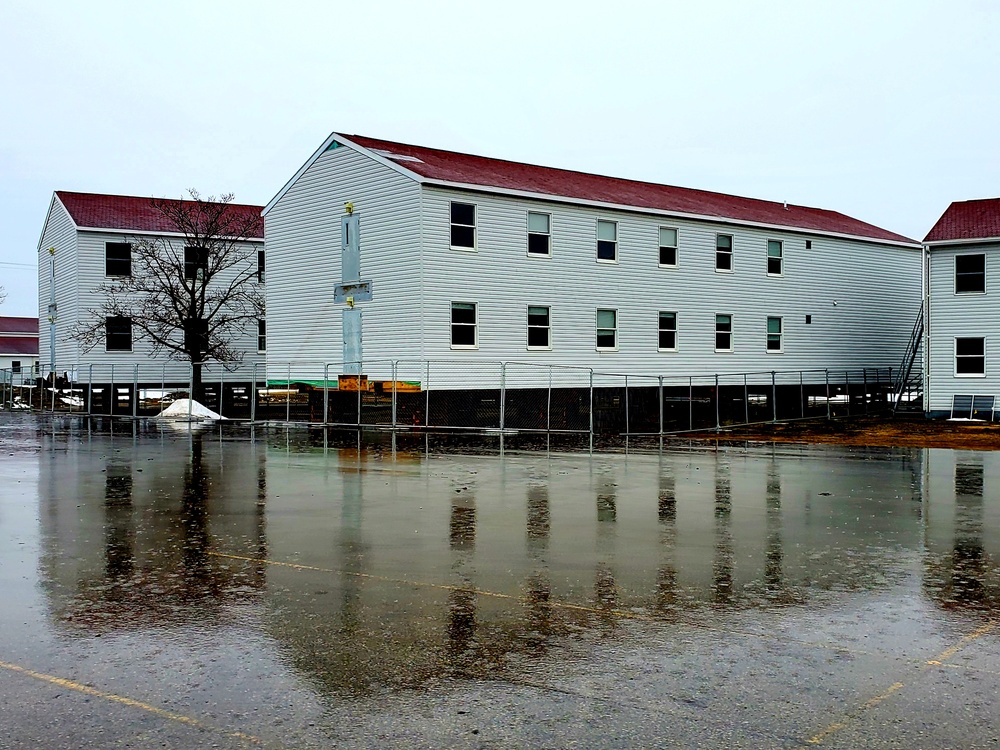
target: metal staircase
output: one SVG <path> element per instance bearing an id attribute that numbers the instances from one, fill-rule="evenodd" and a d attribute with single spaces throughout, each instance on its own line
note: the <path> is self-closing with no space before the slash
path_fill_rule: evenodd
<path id="1" fill-rule="evenodd" d="M 910 413 L 923 411 L 923 378 L 922 365 L 918 358 L 922 348 L 924 327 L 923 304 L 921 304 L 900 367 L 894 380 L 892 399 L 894 413 Z"/>

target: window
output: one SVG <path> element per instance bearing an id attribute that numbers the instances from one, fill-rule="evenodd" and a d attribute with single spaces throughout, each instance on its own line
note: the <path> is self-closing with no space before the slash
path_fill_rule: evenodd
<path id="1" fill-rule="evenodd" d="M 17 360 L 11 360 L 11 368 L 12 374 L 21 374 L 21 361 Z"/>
<path id="2" fill-rule="evenodd" d="M 805 243 L 805 249 L 807 249 L 807 250 L 812 248 L 812 241 L 810 240 L 806 240 Z"/>
<path id="3" fill-rule="evenodd" d="M 257 283 L 264 283 L 265 275 L 265 253 L 262 249 L 257 252 Z"/>
<path id="4" fill-rule="evenodd" d="M 184 279 L 197 279 L 199 270 L 203 273 L 207 270 L 208 260 L 208 249 L 204 247 L 184 247 Z"/>
<path id="5" fill-rule="evenodd" d="M 733 271 L 733 236 L 720 234 L 716 239 L 716 271 Z"/>
<path id="6" fill-rule="evenodd" d="M 132 326 L 131 319 L 127 317 L 112 316 L 106 318 L 106 351 L 132 351 Z"/>
<path id="7" fill-rule="evenodd" d="M 477 303 L 459 302 L 452 302 L 451 307 L 451 348 L 477 348 Z"/>
<path id="8" fill-rule="evenodd" d="M 975 254 L 971 255 L 956 255 L 955 260 L 955 293 L 985 293 L 986 289 L 985 268 L 985 254 Z"/>
<path id="9" fill-rule="evenodd" d="M 529 255 L 549 255 L 551 246 L 550 225 L 550 215 L 545 213 L 528 212 L 528 242 L 527 251 Z"/>
<path id="10" fill-rule="evenodd" d="M 985 376 L 985 338 L 955 338 L 955 375 L 968 377 Z"/>
<path id="11" fill-rule="evenodd" d="M 782 317 L 767 317 L 766 340 L 766 350 L 769 352 L 782 352 Z"/>
<path id="12" fill-rule="evenodd" d="M 724 314 L 717 314 L 715 327 L 716 331 L 715 336 L 715 351 L 732 351 L 732 330 L 732 316 Z"/>
<path id="13" fill-rule="evenodd" d="M 677 228 L 659 227 L 659 265 L 664 266 L 677 266 Z"/>
<path id="14" fill-rule="evenodd" d="M 673 351 L 677 349 L 677 316 L 676 312 L 667 312 L 659 311 L 658 338 L 658 349 L 662 351 Z"/>
<path id="15" fill-rule="evenodd" d="M 260 354 L 266 352 L 266 325 L 265 320 L 258 320 L 257 329 L 257 349 Z"/>
<path id="16" fill-rule="evenodd" d="M 131 276 L 131 244 L 122 242 L 107 242 L 105 249 L 105 263 L 107 276 Z"/>
<path id="17" fill-rule="evenodd" d="M 783 272 L 783 245 L 781 241 L 771 240 L 767 240 L 767 275 L 780 276 Z"/>
<path id="18" fill-rule="evenodd" d="M 450 215 L 451 229 L 450 242 L 452 248 L 474 250 L 476 246 L 476 206 L 472 204 L 453 202 L 450 205 Z"/>
<path id="19" fill-rule="evenodd" d="M 596 315 L 596 346 L 598 350 L 615 350 L 617 347 L 617 311 L 613 309 L 598 309 Z"/>
<path id="20" fill-rule="evenodd" d="M 597 259 L 600 261 L 617 262 L 617 222 L 606 220 L 597 220 Z"/>
<path id="21" fill-rule="evenodd" d="M 550 308 L 546 306 L 529 306 L 527 313 L 527 343 L 529 349 L 550 349 Z"/>

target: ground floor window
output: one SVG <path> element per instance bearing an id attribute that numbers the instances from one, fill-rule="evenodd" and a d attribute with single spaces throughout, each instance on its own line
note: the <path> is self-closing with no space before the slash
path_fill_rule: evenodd
<path id="1" fill-rule="evenodd" d="M 732 316 L 727 314 L 716 314 L 715 337 L 715 351 L 732 351 L 733 345 L 733 339 Z"/>
<path id="2" fill-rule="evenodd" d="M 596 315 L 596 348 L 599 350 L 613 350 L 617 348 L 617 310 L 611 309 L 598 309 Z"/>
<path id="3" fill-rule="evenodd" d="M 955 376 L 985 376 L 985 338 L 979 337 L 964 337 L 955 339 Z"/>
<path id="4" fill-rule="evenodd" d="M 13 374 L 17 374 L 21 373 L 21 362 L 17 360 L 12 360 L 11 365 L 11 370 Z"/>
<path id="5" fill-rule="evenodd" d="M 451 347 L 456 348 L 477 348 L 477 304 L 469 302 L 451 302 Z"/>
<path id="6" fill-rule="evenodd" d="M 677 313 L 668 311 L 659 311 L 658 338 L 658 349 L 662 351 L 673 351 L 677 349 Z"/>
<path id="7" fill-rule="evenodd" d="M 527 342 L 528 348 L 537 349 L 550 349 L 550 309 L 546 306 L 529 306 L 527 313 Z"/>
<path id="8" fill-rule="evenodd" d="M 782 317 L 767 317 L 766 344 L 766 350 L 769 352 L 782 352 Z"/>
<path id="9" fill-rule="evenodd" d="M 121 317 L 115 316 L 106 318 L 106 351 L 132 351 L 132 326 L 130 317 Z"/>

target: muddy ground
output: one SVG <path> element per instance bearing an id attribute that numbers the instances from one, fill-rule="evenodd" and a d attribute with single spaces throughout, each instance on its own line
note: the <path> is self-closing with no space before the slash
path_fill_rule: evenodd
<path id="1" fill-rule="evenodd" d="M 817 443 L 864 446 L 943 448 L 971 450 L 1000 450 L 1000 424 L 984 422 L 958 422 L 917 418 L 895 418 L 890 417 L 870 417 L 769 424 L 725 428 L 721 433 L 709 432 L 686 434 L 684 439 L 701 439 L 713 441 L 748 440 L 799 443 Z"/>

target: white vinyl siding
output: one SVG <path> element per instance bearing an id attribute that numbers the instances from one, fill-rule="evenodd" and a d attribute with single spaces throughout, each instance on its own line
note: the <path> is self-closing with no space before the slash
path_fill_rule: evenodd
<path id="1" fill-rule="evenodd" d="M 56 359 L 56 369 L 60 372 L 70 370 L 81 361 L 79 345 L 68 336 L 80 309 L 79 297 L 78 274 L 78 245 L 76 227 L 57 197 L 52 203 L 39 245 L 38 254 L 38 274 L 39 360 L 44 370 L 50 363 L 50 327 L 48 316 L 50 297 L 49 277 L 51 257 L 47 249 L 55 246 L 55 293 L 57 312 L 55 325 Z M 100 277 L 95 283 L 105 280 L 103 250 L 102 246 Z"/>
<path id="2" fill-rule="evenodd" d="M 435 215 L 436 226 L 428 230 L 428 243 L 447 255 L 447 262 L 426 267 L 421 264 L 422 221 L 420 188 L 415 182 L 380 163 L 345 146 L 324 152 L 289 188 L 265 215 L 267 282 L 268 367 L 280 376 L 322 377 L 324 363 L 331 363 L 334 373 L 343 356 L 342 305 L 334 303 L 333 288 L 341 281 L 340 224 L 344 202 L 351 201 L 359 218 L 361 278 L 373 280 L 373 301 L 357 304 L 363 315 L 363 360 L 387 359 L 390 353 L 401 359 L 422 360 L 424 336 L 432 335 L 448 352 L 449 300 L 464 298 L 455 296 L 441 283 L 455 262 L 478 258 L 479 254 L 450 252 L 450 218 L 447 201 Z M 434 287 L 442 292 L 433 310 L 422 295 L 424 278 L 434 278 Z M 368 375 L 388 379 L 392 375 L 372 370 Z M 408 371 L 402 375 L 418 381 L 418 377 Z"/>

